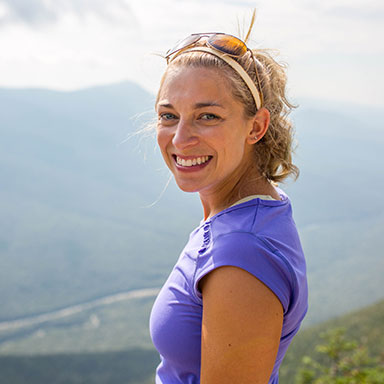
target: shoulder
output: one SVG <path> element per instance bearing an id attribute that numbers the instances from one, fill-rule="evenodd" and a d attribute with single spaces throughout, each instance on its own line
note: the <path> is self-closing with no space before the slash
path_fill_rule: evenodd
<path id="1" fill-rule="evenodd" d="M 283 305 L 284 309 L 287 309 L 292 287 L 291 283 L 293 278 L 290 264 L 286 261 L 284 256 L 277 251 L 273 250 L 267 242 L 262 238 L 247 232 L 231 232 L 222 235 L 214 239 L 205 253 L 201 254 L 199 258 L 196 279 L 197 284 L 206 275 L 220 267 L 227 266 L 237 267 L 247 272 L 255 277 L 272 290 L 279 298 Z"/>
<path id="2" fill-rule="evenodd" d="M 230 207 L 213 217 L 209 222 L 214 235 L 219 235 L 230 232 L 241 231 L 260 234 L 269 232 L 280 233 L 282 229 L 285 231 L 293 228 L 296 229 L 293 219 L 291 202 L 288 196 L 279 189 L 281 200 L 267 200 L 255 198 Z"/>
<path id="3" fill-rule="evenodd" d="M 205 227 L 205 246 L 198 258 L 195 276 L 195 287 L 197 296 L 201 297 L 200 280 L 209 273 L 223 266 L 230 266 L 239 268 L 254 276 L 278 297 L 286 313 L 289 309 L 292 299 L 297 293 L 298 287 L 303 285 L 305 278 L 305 264 L 304 257 L 296 229 L 290 211 L 288 201 L 282 203 L 271 201 L 260 202 L 256 200 L 241 205 L 223 215 L 216 217 L 211 223 L 207 223 Z M 279 222 L 284 222 L 284 227 L 279 226 Z"/>

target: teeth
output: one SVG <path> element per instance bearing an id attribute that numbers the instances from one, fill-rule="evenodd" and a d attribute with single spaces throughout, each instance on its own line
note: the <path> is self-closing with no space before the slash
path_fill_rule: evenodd
<path id="1" fill-rule="evenodd" d="M 204 156 L 186 160 L 181 158 L 178 156 L 177 155 L 176 160 L 177 164 L 185 167 L 189 167 L 197 165 L 203 164 L 209 160 L 209 156 Z"/>

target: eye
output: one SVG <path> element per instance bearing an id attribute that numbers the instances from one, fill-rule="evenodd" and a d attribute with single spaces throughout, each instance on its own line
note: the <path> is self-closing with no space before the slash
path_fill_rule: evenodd
<path id="1" fill-rule="evenodd" d="M 177 117 L 173 114 L 169 112 L 166 112 L 159 114 L 159 119 L 165 121 L 172 121 L 173 119 L 177 119 Z"/>
<path id="2" fill-rule="evenodd" d="M 210 121 L 220 119 L 220 117 L 212 113 L 205 113 L 200 116 L 201 121 L 202 120 L 205 120 Z"/>

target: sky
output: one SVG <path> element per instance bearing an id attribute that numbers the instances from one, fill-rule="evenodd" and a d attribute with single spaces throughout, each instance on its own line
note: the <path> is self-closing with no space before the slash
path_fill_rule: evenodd
<path id="1" fill-rule="evenodd" d="M 272 48 L 280 51 L 279 60 L 288 62 L 289 94 L 293 99 L 310 98 L 384 108 L 384 77 L 382 73 L 384 66 L 384 45 L 381 40 L 384 33 L 384 2 L 380 0 L 231 0 L 66 0 L 0 0 L 0 87 L 37 87 L 61 90 L 71 90 L 128 80 L 134 81 L 155 94 L 161 75 L 165 68 L 165 60 L 158 54 L 163 54 L 179 40 L 194 32 L 220 31 L 244 37 L 253 8 L 257 8 L 257 17 L 251 40 L 248 45 L 252 48 Z"/>

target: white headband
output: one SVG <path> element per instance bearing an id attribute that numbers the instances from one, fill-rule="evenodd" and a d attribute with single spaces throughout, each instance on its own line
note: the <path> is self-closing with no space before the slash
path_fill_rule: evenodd
<path id="1" fill-rule="evenodd" d="M 207 47 L 193 47 L 184 50 L 179 53 L 183 53 L 193 51 L 198 51 L 205 52 L 209 53 L 218 57 L 224 61 L 238 73 L 247 86 L 251 93 L 254 99 L 257 110 L 261 109 L 261 99 L 260 94 L 256 86 L 253 81 L 249 75 L 239 63 L 226 54 L 222 53 L 218 50 Z M 179 55 L 176 54 L 175 57 Z"/>

